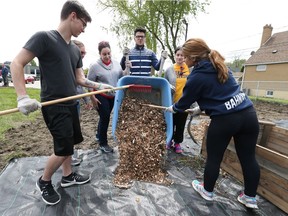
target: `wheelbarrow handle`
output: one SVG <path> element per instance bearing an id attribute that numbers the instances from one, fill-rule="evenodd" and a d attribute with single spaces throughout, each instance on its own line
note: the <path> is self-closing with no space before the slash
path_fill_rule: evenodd
<path id="1" fill-rule="evenodd" d="M 126 85 L 124 86 L 117 87 L 110 89 L 106 89 L 95 91 L 85 93 L 76 95 L 63 98 L 53 100 L 44 102 L 41 103 L 41 106 L 46 106 L 55 104 L 68 101 L 71 100 L 79 99 L 81 98 L 90 96 L 103 93 L 108 93 L 106 92 L 120 90 L 130 87 L 134 85 Z M 0 111 L 0 116 L 12 113 L 18 112 L 20 110 L 17 108 L 12 108 L 14 109 L 3 110 L 5 111 Z"/>

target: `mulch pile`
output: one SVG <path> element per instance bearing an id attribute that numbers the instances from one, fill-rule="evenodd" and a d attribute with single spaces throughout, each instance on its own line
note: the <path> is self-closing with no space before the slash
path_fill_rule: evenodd
<path id="1" fill-rule="evenodd" d="M 163 111 L 144 106 L 140 105 L 150 103 L 148 101 L 127 96 L 123 100 L 119 113 L 116 134 L 119 146 L 119 164 L 115 172 L 114 183 L 117 187 L 126 188 L 130 187 L 134 180 L 165 184 L 171 183 L 166 179 L 167 173 L 164 168 L 167 153 L 165 148 L 166 142 L 166 124 L 164 118 Z"/>

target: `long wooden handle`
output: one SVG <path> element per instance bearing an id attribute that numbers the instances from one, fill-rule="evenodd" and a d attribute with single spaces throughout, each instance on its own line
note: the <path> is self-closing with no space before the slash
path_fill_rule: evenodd
<path id="1" fill-rule="evenodd" d="M 164 110 L 168 108 L 168 107 L 161 106 L 150 104 L 142 104 L 140 105 L 152 107 L 153 108 L 160 109 Z M 207 115 L 205 113 L 201 113 L 198 115 Z M 190 112 L 186 110 L 183 112 L 189 113 L 190 113 Z"/>
<path id="2" fill-rule="evenodd" d="M 124 86 L 116 87 L 112 89 L 106 89 L 95 91 L 85 93 L 76 95 L 63 98 L 53 100 L 41 103 L 42 106 L 46 106 L 56 104 L 61 102 L 65 102 L 71 100 L 79 99 L 85 97 L 87 97 L 93 95 L 104 93 L 106 93 L 112 90 L 113 91 L 117 90 L 121 90 L 132 86 L 134 85 L 126 85 Z M 20 110 L 17 108 L 13 108 L 8 110 L 0 111 L 0 116 L 12 113 L 18 112 Z"/>
<path id="3" fill-rule="evenodd" d="M 158 109 L 162 109 L 163 110 L 167 108 L 167 107 L 155 105 L 149 104 L 142 104 L 140 105 L 147 106 Z"/>
<path id="4" fill-rule="evenodd" d="M 129 57 L 128 52 L 125 56 L 126 60 L 125 63 L 126 65 L 126 61 L 127 63 L 129 61 Z M 127 71 L 127 75 L 130 75 L 130 68 L 126 66 L 125 70 Z"/>
<path id="5" fill-rule="evenodd" d="M 158 77 L 162 77 L 163 68 L 165 60 L 165 58 L 163 57 L 161 57 L 160 67 L 158 73 Z"/>
<path id="6" fill-rule="evenodd" d="M 150 104 L 142 104 L 140 105 L 152 107 L 153 108 L 160 109 L 164 110 L 168 108 L 168 107 L 161 106 Z M 189 112 L 185 110 L 184 112 Z"/>

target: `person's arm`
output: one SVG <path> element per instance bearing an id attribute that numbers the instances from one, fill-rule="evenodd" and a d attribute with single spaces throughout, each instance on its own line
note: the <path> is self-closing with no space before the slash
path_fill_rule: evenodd
<path id="1" fill-rule="evenodd" d="M 24 74 L 24 66 L 30 62 L 35 56 L 32 52 L 26 49 L 22 48 L 21 50 L 11 63 L 10 67 L 13 83 L 17 96 L 17 103 L 18 101 L 17 108 L 18 106 L 20 112 L 26 115 L 27 115 L 31 112 L 35 111 L 42 106 L 41 105 L 36 99 L 30 99 L 30 98 L 27 94 L 25 83 Z"/>
<path id="2" fill-rule="evenodd" d="M 33 53 L 26 49 L 22 48 L 21 50 L 16 57 L 15 57 L 10 66 L 11 74 L 13 82 L 13 83 L 17 96 L 22 96 L 27 94 L 25 84 L 24 73 L 24 69 L 25 65 L 29 63 L 35 56 Z"/>
<path id="3" fill-rule="evenodd" d="M 160 68 L 161 59 L 159 62 L 158 60 L 154 52 L 153 52 L 151 56 L 151 63 L 154 69 L 158 71 Z"/>
<path id="4" fill-rule="evenodd" d="M 107 84 L 95 82 L 87 79 L 85 76 L 82 68 L 77 68 L 76 71 L 76 81 L 78 85 L 84 86 L 90 88 L 96 89 L 99 90 L 107 89 L 111 89 L 114 87 L 112 86 Z"/>
<path id="5" fill-rule="evenodd" d="M 123 71 L 124 71 L 126 67 L 125 60 L 126 62 L 126 58 L 127 57 L 123 56 L 120 62 L 121 67 Z"/>
<path id="6" fill-rule="evenodd" d="M 172 77 L 172 73 L 174 73 L 173 67 L 174 67 L 173 65 L 171 66 L 165 70 L 164 77 L 169 83 L 169 87 L 170 85 L 172 96 L 175 92 L 176 88 L 175 89 L 175 84 L 176 84 Z"/>
<path id="7" fill-rule="evenodd" d="M 184 87 L 182 96 L 181 97 L 178 101 L 178 102 L 173 105 L 173 108 L 175 111 L 182 112 L 187 109 L 189 109 L 192 104 L 197 101 L 200 96 L 201 98 L 201 95 L 203 91 L 202 85 L 198 83 L 202 83 L 203 81 L 196 77 L 192 78 L 188 76 L 187 81 Z"/>

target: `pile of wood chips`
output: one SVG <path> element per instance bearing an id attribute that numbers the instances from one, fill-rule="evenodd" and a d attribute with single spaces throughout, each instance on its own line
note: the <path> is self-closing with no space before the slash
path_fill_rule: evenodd
<path id="1" fill-rule="evenodd" d="M 166 179 L 168 173 L 164 170 L 164 166 L 167 152 L 165 148 L 166 142 L 166 124 L 164 118 L 163 111 L 145 106 L 141 106 L 141 104 L 146 104 L 150 102 L 148 101 L 127 96 L 123 100 L 119 113 L 116 134 L 119 146 L 119 164 L 116 170 L 114 180 L 114 185 L 121 188 L 126 188 L 130 187 L 134 180 L 164 184 L 168 184 L 169 180 Z"/>

